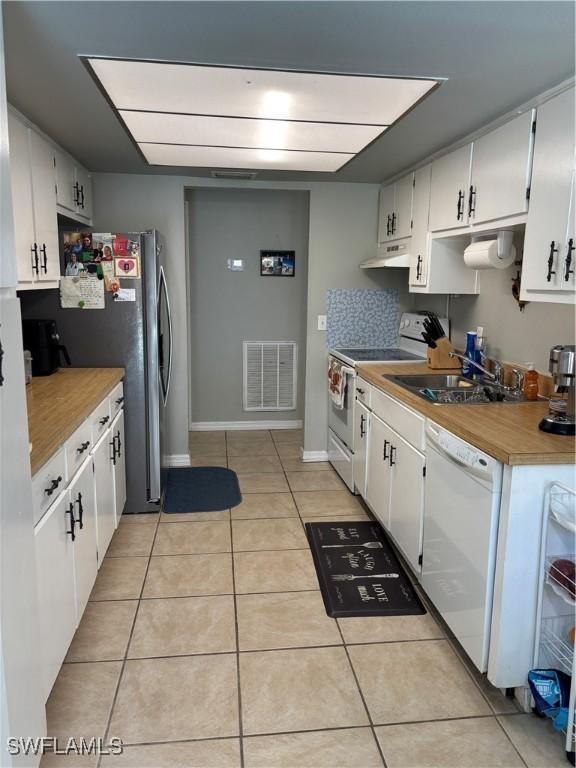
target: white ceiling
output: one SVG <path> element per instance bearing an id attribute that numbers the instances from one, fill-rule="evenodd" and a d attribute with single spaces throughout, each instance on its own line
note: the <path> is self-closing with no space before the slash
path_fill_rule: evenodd
<path id="1" fill-rule="evenodd" d="M 78 56 L 148 59 L 218 65 L 411 78 L 437 77 L 448 81 L 335 174 L 271 170 L 260 171 L 258 178 L 380 182 L 574 74 L 574 4 L 570 2 L 503 2 L 495 1 L 427 2 L 241 2 L 138 2 L 25 2 L 3 2 L 8 96 L 10 101 L 89 168 L 94 171 L 160 173 L 167 170 L 148 167 Z M 358 103 L 367 116 L 387 105 L 361 94 Z M 203 176 L 210 169 L 173 166 L 169 172 Z M 173 110 L 179 88 L 165 87 L 162 92 Z M 329 138 L 340 152 L 344 137 L 334 134 Z M 296 150 L 300 139 L 296 132 L 287 139 Z M 142 121 L 138 127 L 144 137 L 152 126 Z M 176 133 L 184 128 L 175 120 L 169 128 Z M 220 84 L 213 103 L 223 102 Z M 354 139 L 361 143 L 367 137 L 358 134 Z"/>

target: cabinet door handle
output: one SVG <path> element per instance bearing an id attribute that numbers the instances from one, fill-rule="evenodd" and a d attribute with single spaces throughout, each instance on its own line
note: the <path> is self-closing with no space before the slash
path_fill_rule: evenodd
<path id="1" fill-rule="evenodd" d="M 396 231 L 396 223 L 397 217 L 395 213 L 396 212 L 392 213 L 391 224 L 391 234 L 394 234 Z"/>
<path id="2" fill-rule="evenodd" d="M 115 400 L 116 405 L 121 405 L 123 403 L 124 399 L 124 397 L 120 397 Z"/>
<path id="3" fill-rule="evenodd" d="M 457 220 L 459 221 L 464 218 L 463 217 L 464 192 L 460 189 L 458 193 L 457 208 Z"/>
<path id="4" fill-rule="evenodd" d="M 422 259 L 421 255 L 418 255 L 417 259 L 416 280 L 417 281 L 419 281 L 422 273 Z"/>
<path id="5" fill-rule="evenodd" d="M 79 206 L 79 187 L 78 182 L 75 182 L 74 187 L 73 185 L 74 193 L 74 205 Z"/>
<path id="6" fill-rule="evenodd" d="M 84 189 L 83 185 L 81 185 L 80 190 L 80 198 L 79 205 L 83 210 L 85 207 L 85 200 Z"/>
<path id="7" fill-rule="evenodd" d="M 118 457 L 121 457 L 122 453 L 121 452 L 122 443 L 121 442 L 120 430 L 118 430 L 116 438 L 117 440 L 117 447 Z"/>
<path id="8" fill-rule="evenodd" d="M 75 541 L 75 524 L 76 522 L 74 516 L 74 507 L 73 503 L 70 503 L 66 513 L 70 515 L 70 529 L 65 532 L 70 535 L 73 542 Z"/>
<path id="9" fill-rule="evenodd" d="M 36 273 L 37 277 L 39 274 L 39 263 L 38 250 L 38 246 L 35 242 L 31 248 L 31 252 L 33 256 L 32 270 Z"/>
<path id="10" fill-rule="evenodd" d="M 106 416 L 99 420 L 99 424 L 102 426 L 103 426 L 110 420 L 110 416 Z"/>
<path id="11" fill-rule="evenodd" d="M 556 274 L 556 271 L 552 269 L 554 262 L 554 254 L 558 252 L 558 250 L 555 246 L 555 241 L 551 241 L 549 254 L 547 264 L 548 269 L 547 270 L 547 282 L 550 282 L 552 275 Z"/>
<path id="12" fill-rule="evenodd" d="M 4 381 L 3 370 L 3 366 L 4 350 L 0 339 L 0 387 L 3 386 Z"/>
<path id="13" fill-rule="evenodd" d="M 42 254 L 42 262 L 43 262 L 40 267 L 44 272 L 44 274 L 47 274 L 47 258 L 46 245 L 42 244 L 40 251 Z"/>
<path id="14" fill-rule="evenodd" d="M 111 442 L 109 444 L 112 448 L 112 455 L 110 459 L 114 466 L 116 465 L 116 450 L 117 452 L 116 445 L 116 436 L 114 435 Z"/>
<path id="15" fill-rule="evenodd" d="M 391 233 L 391 218 L 390 214 L 388 214 L 387 218 L 387 222 L 386 233 L 388 237 Z"/>
<path id="16" fill-rule="evenodd" d="M 570 268 L 572 263 L 572 253 L 575 249 L 573 242 L 573 238 L 569 238 L 567 248 L 567 253 L 565 261 L 565 267 L 564 280 L 567 281 L 569 280 L 570 276 L 574 271 L 574 270 Z"/>
<path id="17" fill-rule="evenodd" d="M 470 219 L 475 212 L 476 198 L 476 190 L 472 184 L 469 189 L 468 215 Z"/>
<path id="18" fill-rule="evenodd" d="M 388 459 L 387 446 L 390 445 L 389 441 L 385 440 L 384 439 L 383 450 L 383 460 L 387 460 Z"/>
<path id="19" fill-rule="evenodd" d="M 83 527 L 83 510 L 82 499 L 82 495 L 79 491 L 78 496 L 78 497 L 75 503 L 79 504 L 78 505 L 78 510 L 79 514 L 78 519 L 79 526 L 82 531 Z"/>
<path id="20" fill-rule="evenodd" d="M 365 422 L 365 418 L 364 414 L 362 414 L 360 420 L 360 436 L 362 439 L 365 435 L 365 431 L 364 426 Z"/>
<path id="21" fill-rule="evenodd" d="M 81 454 L 85 452 L 90 445 L 90 441 L 82 442 L 79 448 L 77 448 L 77 453 L 81 455 Z"/>
<path id="22" fill-rule="evenodd" d="M 365 390 L 357 387 L 356 390 L 358 394 L 363 395 L 365 394 Z"/>
<path id="23" fill-rule="evenodd" d="M 61 481 L 62 481 L 62 477 L 58 476 L 57 478 L 52 480 L 51 483 L 50 487 L 45 489 L 45 491 L 44 491 L 46 495 L 51 496 L 58 487 Z"/>
<path id="24" fill-rule="evenodd" d="M 396 464 L 396 460 L 395 462 L 394 457 L 396 451 L 396 447 L 392 445 L 391 444 L 390 449 L 389 463 L 391 467 L 392 466 Z"/>

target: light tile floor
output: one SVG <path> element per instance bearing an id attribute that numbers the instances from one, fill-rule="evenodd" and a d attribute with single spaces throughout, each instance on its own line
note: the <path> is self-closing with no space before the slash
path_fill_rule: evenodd
<path id="1" fill-rule="evenodd" d="M 300 431 L 191 433 L 190 442 L 194 465 L 227 465 L 239 473 L 243 502 L 230 511 L 197 514 L 128 516 L 120 522 L 47 707 L 49 735 L 120 738 L 126 743 L 123 755 L 79 758 L 45 755 L 41 768 L 61 765 L 121 768 L 340 768 L 354 765 L 360 768 L 516 768 L 552 768 L 566 765 L 561 742 L 548 723 L 518 712 L 515 706 L 470 669 L 460 651 L 433 616 L 333 619 L 326 616 L 303 527 L 306 520 L 369 519 L 361 502 L 350 494 L 328 465 L 303 466 L 299 459 Z"/>

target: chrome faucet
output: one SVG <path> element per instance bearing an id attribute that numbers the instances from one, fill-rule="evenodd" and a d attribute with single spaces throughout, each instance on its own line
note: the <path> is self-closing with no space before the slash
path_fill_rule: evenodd
<path id="1" fill-rule="evenodd" d="M 468 365 L 472 365 L 480 371 L 491 380 L 498 383 L 498 377 L 493 373 L 489 371 L 484 367 L 478 363 L 471 359 L 465 356 L 455 352 L 449 352 L 449 357 L 453 358 L 457 358 L 464 362 Z"/>

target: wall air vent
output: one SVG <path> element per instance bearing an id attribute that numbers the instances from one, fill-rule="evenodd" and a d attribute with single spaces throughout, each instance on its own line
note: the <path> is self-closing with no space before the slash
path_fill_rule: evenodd
<path id="1" fill-rule="evenodd" d="M 296 409 L 297 372 L 297 344 L 293 342 L 245 342 L 243 344 L 243 407 L 245 411 L 280 411 Z"/>
<path id="2" fill-rule="evenodd" d="M 219 179 L 247 180 L 252 180 L 256 178 L 257 172 L 238 171 L 216 170 L 212 170 L 210 175 L 214 178 Z"/>

